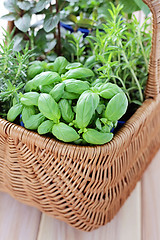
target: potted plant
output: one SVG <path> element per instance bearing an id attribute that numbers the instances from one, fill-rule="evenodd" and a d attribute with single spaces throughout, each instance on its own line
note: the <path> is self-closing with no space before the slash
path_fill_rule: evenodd
<path id="1" fill-rule="evenodd" d="M 65 221 L 77 228 L 89 231 L 110 221 L 119 209 L 133 189 L 158 148 L 160 140 L 158 130 L 160 126 L 159 115 L 160 108 L 158 64 L 159 50 L 154 48 L 159 45 L 159 36 L 157 32 L 156 17 L 159 11 L 155 2 L 145 0 L 153 14 L 154 19 L 153 38 L 154 43 L 151 50 L 149 76 L 146 87 L 146 97 L 141 106 L 117 133 L 112 140 L 111 129 L 126 110 L 127 102 L 124 90 L 130 96 L 127 90 L 128 84 L 128 72 L 130 74 L 134 87 L 138 88 L 138 96 L 143 97 L 142 87 L 135 77 L 135 68 L 143 69 L 144 55 L 135 63 L 130 55 L 134 54 L 135 49 L 143 53 L 143 48 L 136 49 L 134 41 L 138 40 L 138 47 L 147 39 L 131 39 L 131 44 L 128 39 L 130 33 L 131 38 L 136 33 L 134 25 L 127 33 L 128 24 L 123 21 L 119 15 L 120 6 L 114 7 L 110 13 L 114 21 L 108 20 L 108 24 L 104 28 L 107 38 L 107 42 L 104 33 L 97 32 L 95 37 L 90 40 L 91 48 L 94 53 L 94 62 L 92 70 L 87 67 L 90 61 L 84 61 L 85 66 L 80 62 L 69 63 L 64 57 L 58 57 L 54 62 L 36 61 L 28 67 L 28 80 L 23 87 L 23 91 L 19 92 L 20 89 L 14 89 L 12 101 L 13 105 L 8 112 L 8 120 L 13 121 L 22 113 L 22 119 L 26 128 L 34 130 L 38 128 L 40 134 L 51 132 L 57 139 L 46 136 L 41 136 L 34 131 L 30 131 L 6 120 L 0 118 L 0 172 L 2 176 L 0 180 L 0 189 L 8 192 L 21 201 L 32 205 L 49 214 Z M 104 74 L 108 80 L 119 81 L 123 86 L 123 90 L 113 83 L 104 81 Z M 98 69 L 102 76 L 98 80 L 93 71 Z M 113 34 L 109 37 L 108 25 L 112 23 Z M 117 61 L 117 57 L 124 71 L 120 71 Z M 76 54 L 81 61 L 80 51 Z M 84 146 L 84 141 L 91 145 Z M 129 53 L 124 52 L 129 48 Z M 119 37 L 124 33 L 122 39 Z M 121 78 L 126 74 L 125 79 Z"/>

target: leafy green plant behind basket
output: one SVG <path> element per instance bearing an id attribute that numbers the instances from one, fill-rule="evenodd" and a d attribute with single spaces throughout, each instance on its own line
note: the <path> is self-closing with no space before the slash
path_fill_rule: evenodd
<path id="1" fill-rule="evenodd" d="M 93 0 L 85 1 L 83 0 L 77 1 L 78 0 L 71 2 L 66 8 L 67 11 L 69 11 L 68 19 L 72 22 L 74 30 L 75 29 L 79 28 L 77 27 L 82 27 L 92 29 L 96 27 L 101 27 L 102 25 L 106 20 L 106 18 L 110 18 L 110 14 L 108 10 L 108 9 L 112 9 L 110 3 L 112 3 L 116 6 L 119 4 L 123 5 L 123 10 L 128 16 L 130 19 L 134 12 L 142 10 L 146 16 L 150 13 L 150 11 L 147 5 L 141 0 L 115 0 L 117 1 L 112 0 L 112 1 L 108 0 L 102 1 L 104 0 L 97 1 Z"/>
<path id="2" fill-rule="evenodd" d="M 41 0 L 37 1 L 33 0 L 29 1 L 25 0 L 21 1 L 15 0 L 6 0 L 4 4 L 9 12 L 10 13 L 2 17 L 9 21 L 13 21 L 13 22 L 17 29 L 14 37 L 15 41 L 14 46 L 15 50 L 19 51 L 25 46 L 27 40 L 31 48 L 35 48 L 35 52 L 38 57 L 44 58 L 47 53 L 54 50 L 56 47 L 57 54 L 61 54 L 61 44 L 60 46 L 61 38 L 59 21 L 66 17 L 67 13 L 64 8 L 69 2 L 68 0 L 64 1 L 57 0 L 53 2 L 54 1 L 48 0 L 47 1 Z M 40 19 L 34 24 L 32 24 L 32 20 L 34 17 Z"/>
<path id="3" fill-rule="evenodd" d="M 66 43 L 64 40 L 67 32 L 61 31 L 60 26 L 60 21 L 63 21 L 72 24 L 75 31 L 80 27 L 92 29 L 101 27 L 104 22 L 106 18 L 110 17 L 109 13 L 106 9 L 111 9 L 110 2 L 124 4 L 124 11 L 131 16 L 134 10 L 135 11 L 142 9 L 146 15 L 150 12 L 148 8 L 141 0 L 125 1 L 126 0 L 112 1 L 107 0 L 105 1 L 83 1 L 71 0 L 73 1 L 65 0 L 66 1 L 58 0 L 54 1 L 50 0 L 41 0 L 37 1 L 33 0 L 20 0 L 22 1 L 14 0 L 5 0 L 5 6 L 9 12 L 9 13 L 2 18 L 13 22 L 17 29 L 14 38 L 15 39 L 14 48 L 15 50 L 19 51 L 24 48 L 28 41 L 30 48 L 34 48 L 37 58 L 43 59 L 54 60 L 57 55 L 63 55 L 62 49 L 67 48 Z M 34 24 L 32 24 L 33 17 L 37 17 L 39 20 Z"/>
<path id="4" fill-rule="evenodd" d="M 92 15 L 96 9 L 98 12 L 98 14 L 103 13 L 105 16 L 106 14 L 106 10 L 108 7 L 108 3 L 109 5 L 111 1 L 113 3 L 116 5 L 120 4 L 125 6 L 124 10 L 126 14 L 127 13 L 133 13 L 133 12 L 141 10 L 147 15 L 150 11 L 147 5 L 146 6 L 142 0 L 111 0 L 113 1 L 107 0 L 98 0 L 100 1 L 92 0 L 87 0 L 89 1 L 83 0 L 73 0 L 75 1 L 70 1 L 70 4 L 65 8 L 71 12 L 77 14 L 75 15 L 79 15 L 80 12 L 84 12 L 88 17 L 91 13 Z"/>

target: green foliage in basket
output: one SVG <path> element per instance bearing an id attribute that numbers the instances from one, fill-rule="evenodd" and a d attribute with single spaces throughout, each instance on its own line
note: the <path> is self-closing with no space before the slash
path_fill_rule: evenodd
<path id="1" fill-rule="evenodd" d="M 2 44 L 0 44 L 0 116 L 3 116 L 5 119 L 6 113 L 12 105 L 13 99 L 19 100 L 18 96 L 18 92 L 22 89 L 27 79 L 27 70 L 29 63 L 30 60 L 33 56 L 32 50 L 28 50 L 28 45 L 26 45 L 25 49 L 20 53 L 16 52 L 13 50 L 14 42 L 12 38 L 14 31 L 10 34 L 6 31 L 4 29 L 4 39 Z"/>
<path id="2" fill-rule="evenodd" d="M 99 82 L 103 82 L 110 81 L 119 85 L 124 91 L 128 97 L 129 103 L 133 103 L 141 105 L 144 99 L 144 91 L 148 75 L 148 69 L 149 59 L 151 47 L 151 41 L 152 37 L 150 25 L 150 19 L 146 19 L 141 26 L 135 17 L 129 22 L 125 18 L 122 11 L 122 6 L 118 5 L 116 8 L 113 4 L 112 6 L 112 10 L 109 10 L 111 16 L 103 26 L 103 31 L 96 30 L 96 36 L 88 36 L 87 38 L 89 42 L 89 47 L 87 51 L 92 51 L 87 55 L 90 56 L 92 52 L 92 56 L 87 59 L 85 66 L 94 69 L 99 72 Z"/>
<path id="3" fill-rule="evenodd" d="M 64 64 L 67 60 L 63 57 L 59 57 L 52 63 L 43 64 L 43 72 L 39 73 L 27 82 L 25 86 L 26 93 L 18 95 L 18 101 L 9 109 L 7 117 L 9 121 L 14 121 L 21 113 L 24 126 L 28 129 L 33 130 L 37 130 L 39 134 L 53 134 L 58 139 L 64 142 L 72 142 L 76 144 L 94 144 L 99 145 L 104 144 L 111 140 L 113 136 L 111 132 L 112 128 L 116 126 L 117 122 L 126 112 L 128 104 L 127 98 L 125 94 L 117 85 L 110 83 L 99 83 L 93 86 L 92 85 L 95 76 L 92 70 L 88 69 L 77 63 L 73 64 L 68 63 L 68 65 Z M 31 69 L 34 76 L 34 65 L 36 74 L 37 70 L 37 63 L 34 62 L 28 69 L 28 76 L 30 76 L 30 71 Z M 52 84 L 52 90 L 49 93 L 47 86 L 51 87 Z M 47 70 L 52 65 L 52 72 Z M 43 84 L 43 92 L 41 87 Z"/>

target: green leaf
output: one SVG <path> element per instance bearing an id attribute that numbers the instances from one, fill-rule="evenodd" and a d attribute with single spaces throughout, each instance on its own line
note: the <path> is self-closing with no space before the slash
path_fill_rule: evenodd
<path id="1" fill-rule="evenodd" d="M 56 72 L 61 75 L 62 74 L 66 72 L 66 69 L 65 69 L 69 62 L 67 61 L 65 57 L 61 56 L 60 56 L 58 57 L 57 57 L 55 61 L 52 65 L 53 69 L 53 70 L 51 71 Z"/>
<path id="2" fill-rule="evenodd" d="M 35 44 L 38 49 L 39 52 L 44 50 L 46 47 L 46 41 L 47 43 L 46 36 L 46 32 L 42 29 L 40 29 L 37 33 L 35 39 Z"/>
<path id="3" fill-rule="evenodd" d="M 46 42 L 46 48 L 43 50 L 46 52 L 48 52 L 52 50 L 52 48 L 53 50 L 56 45 L 56 39 L 54 39 L 51 41 Z"/>
<path id="4" fill-rule="evenodd" d="M 19 9 L 17 5 L 17 0 L 5 0 L 4 5 L 7 10 L 12 13 L 18 11 L 16 10 L 20 10 Z"/>
<path id="5" fill-rule="evenodd" d="M 69 123 L 73 121 L 74 117 L 74 112 L 72 110 L 72 106 L 70 105 L 68 100 L 66 99 L 61 99 L 58 104 L 59 107 L 61 111 L 62 117 L 63 118 L 65 122 Z"/>
<path id="6" fill-rule="evenodd" d="M 20 100 L 23 105 L 30 106 L 34 106 L 32 105 L 38 106 L 38 99 L 40 95 L 38 94 L 40 93 L 34 92 L 28 92 L 27 94 L 26 92 Z"/>
<path id="7" fill-rule="evenodd" d="M 21 1 L 23 2 L 18 1 L 17 4 L 20 9 L 27 11 L 32 7 L 32 3 L 28 1 Z"/>
<path id="8" fill-rule="evenodd" d="M 48 85 L 40 85 L 39 88 L 41 93 L 45 93 L 49 94 L 52 89 L 53 89 L 54 85 L 55 84 L 52 84 Z"/>
<path id="9" fill-rule="evenodd" d="M 53 30 L 57 25 L 60 20 L 60 14 L 59 13 L 53 16 L 52 14 L 48 15 L 47 14 L 44 20 L 44 30 L 47 32 L 49 32 Z"/>
<path id="10" fill-rule="evenodd" d="M 100 96 L 106 99 L 110 99 L 116 95 L 117 93 L 121 93 L 122 91 L 120 87 L 119 87 L 115 84 L 109 83 L 107 83 L 102 85 L 98 88 Z"/>
<path id="11" fill-rule="evenodd" d="M 27 13 L 25 14 L 21 17 L 16 20 L 15 19 L 15 23 L 14 21 L 16 27 L 21 31 L 23 32 L 27 32 L 30 26 L 31 16 Z"/>
<path id="12" fill-rule="evenodd" d="M 45 85 L 49 85 L 53 83 L 60 82 L 62 81 L 61 78 L 58 73 L 49 71 L 45 71 L 47 72 L 42 72 L 34 77 L 34 78 L 26 83 L 25 89 L 26 91 L 30 91 L 34 89 L 37 89 L 40 85 L 44 86 Z"/>
<path id="13" fill-rule="evenodd" d="M 68 17 L 69 20 L 75 23 L 77 23 L 77 21 L 78 21 L 76 16 L 72 14 L 71 13 Z"/>
<path id="14" fill-rule="evenodd" d="M 120 4 L 124 5 L 123 6 L 123 10 L 124 12 L 129 14 L 134 12 L 140 10 L 139 6 L 134 2 L 136 1 L 130 0 L 119 0 Z"/>
<path id="15" fill-rule="evenodd" d="M 22 45 L 21 44 L 23 40 L 23 34 L 21 33 L 19 33 L 15 35 L 13 39 L 14 40 L 14 44 L 13 49 L 15 51 L 20 51 L 22 49 Z"/>
<path id="16" fill-rule="evenodd" d="M 28 79 L 32 79 L 37 75 L 44 71 L 45 67 L 45 63 L 41 61 L 42 62 L 38 61 L 34 61 L 28 68 L 27 73 Z"/>
<path id="17" fill-rule="evenodd" d="M 79 98 L 79 94 L 67 92 L 68 91 L 64 91 L 64 94 L 63 92 L 62 98 L 71 100 L 78 99 Z"/>
<path id="18" fill-rule="evenodd" d="M 60 122 L 60 123 L 54 125 L 52 129 L 52 132 L 53 134 L 56 138 L 65 142 L 72 142 L 78 140 L 80 137 L 76 131 L 71 127 L 64 123 Z"/>
<path id="19" fill-rule="evenodd" d="M 71 63 L 66 66 L 67 71 L 68 70 L 77 68 L 82 67 L 82 64 L 79 62 L 74 62 L 76 63 Z"/>
<path id="20" fill-rule="evenodd" d="M 119 93 L 117 94 L 108 102 L 105 112 L 105 117 L 110 121 L 114 121 L 112 122 L 119 120 L 125 113 L 127 109 L 128 105 L 128 101 L 126 95 L 123 93 Z"/>
<path id="21" fill-rule="evenodd" d="M 85 68 L 78 68 L 74 69 L 70 69 L 64 76 L 65 79 L 73 79 L 71 78 L 76 79 L 83 79 L 88 77 L 92 77 L 94 76 L 94 72 L 92 70 Z"/>
<path id="22" fill-rule="evenodd" d="M 7 14 L 1 17 L 2 20 L 12 21 L 16 19 L 17 15 L 16 13 L 11 13 Z"/>
<path id="23" fill-rule="evenodd" d="M 68 92 L 74 92 L 72 93 L 82 94 L 84 91 L 89 90 L 90 87 L 88 82 L 86 81 L 77 80 L 73 79 L 67 79 L 69 80 L 65 80 L 64 82 L 66 86 L 65 85 L 65 90 Z"/>
<path id="24" fill-rule="evenodd" d="M 22 120 L 24 124 L 25 124 L 25 123 L 30 117 L 36 113 L 35 111 L 35 107 L 33 106 L 25 106 L 23 107 L 22 116 Z"/>
<path id="25" fill-rule="evenodd" d="M 36 5 L 34 9 L 34 11 L 35 13 L 40 12 L 46 7 L 46 5 L 50 3 L 52 1 L 50 0 L 39 0 Z"/>
<path id="26" fill-rule="evenodd" d="M 44 116 L 50 120 L 52 120 L 55 122 L 53 123 L 58 123 L 61 116 L 61 113 L 57 103 L 56 102 L 51 96 L 51 95 L 43 93 L 41 94 L 40 95 L 40 96 L 38 100 L 38 107 L 40 111 Z"/>
<path id="27" fill-rule="evenodd" d="M 132 103 L 134 103 L 140 106 L 142 105 L 142 102 L 141 102 L 137 100 L 132 100 Z"/>
<path id="28" fill-rule="evenodd" d="M 85 28 L 89 28 L 93 27 L 94 23 L 95 22 L 91 19 L 90 19 L 84 18 L 86 19 L 80 19 L 77 23 L 78 26 L 81 27 Z"/>
<path id="29" fill-rule="evenodd" d="M 82 93 L 77 102 L 76 113 L 76 123 L 78 127 L 78 128 L 83 129 L 88 126 L 92 118 L 99 103 L 99 98 L 98 94 L 94 93 L 89 90 Z"/>
<path id="30" fill-rule="evenodd" d="M 146 15 L 148 15 L 150 12 L 150 10 L 146 4 L 141 0 L 134 0 L 134 1 L 137 5 L 144 13 Z"/>
<path id="31" fill-rule="evenodd" d="M 62 83 L 56 84 L 54 88 L 51 90 L 49 94 L 54 98 L 54 100 L 58 102 L 63 95 L 64 91 L 64 90 L 65 85 L 63 81 Z"/>
<path id="32" fill-rule="evenodd" d="M 22 107 L 23 108 L 22 104 L 17 104 L 13 106 L 12 106 L 8 112 L 7 116 L 7 120 L 13 122 L 22 111 Z"/>
<path id="33" fill-rule="evenodd" d="M 106 133 L 100 132 L 94 129 L 88 128 L 86 132 L 84 132 L 82 136 L 83 136 L 83 139 L 87 142 L 91 144 L 98 145 L 102 145 L 112 140 L 113 136 L 113 133 Z"/>
<path id="34" fill-rule="evenodd" d="M 30 116 L 31 117 L 24 122 L 25 128 L 33 130 L 36 130 L 39 126 L 45 119 L 45 118 L 42 113 L 38 113 L 38 114 Z"/>
<path id="35" fill-rule="evenodd" d="M 54 124 L 53 121 L 49 120 L 47 120 L 42 123 L 41 124 L 38 128 L 38 133 L 41 134 L 46 134 L 50 132 L 52 132 L 52 128 Z"/>

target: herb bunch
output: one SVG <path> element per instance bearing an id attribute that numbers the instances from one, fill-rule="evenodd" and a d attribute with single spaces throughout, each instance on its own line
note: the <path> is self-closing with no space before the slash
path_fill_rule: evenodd
<path id="1" fill-rule="evenodd" d="M 21 52 L 17 52 L 13 51 L 14 41 L 12 40 L 14 32 L 10 33 L 4 30 L 4 39 L 2 44 L 0 44 L 0 116 L 1 116 L 5 117 L 8 110 L 12 105 L 13 104 L 13 100 L 14 98 L 17 102 L 18 101 L 18 97 L 17 96 L 19 91 L 23 91 L 23 86 L 27 79 L 27 71 L 29 63 L 29 61 L 33 55 L 31 50 L 28 49 L 28 45 L 26 45 L 25 49 L 20 53 Z"/>
<path id="2" fill-rule="evenodd" d="M 95 70 L 99 72 L 101 76 L 100 78 L 102 82 L 106 82 L 110 81 L 117 84 L 124 90 L 128 97 L 129 103 L 141 105 L 144 100 L 144 92 L 147 79 L 148 75 L 148 66 L 149 58 L 151 47 L 151 41 L 152 35 L 150 29 L 150 21 L 148 24 L 148 17 L 145 21 L 142 26 L 134 16 L 132 20 L 128 21 L 125 17 L 122 11 L 123 7 L 119 5 L 116 8 L 112 3 L 112 10 L 109 10 L 110 14 L 110 19 L 107 19 L 106 24 L 103 24 L 103 31 L 96 30 L 96 36 L 87 37 L 90 44 L 90 52 L 88 54 L 90 57 L 91 51 L 95 58 L 95 64 L 94 66 Z"/>
<path id="3" fill-rule="evenodd" d="M 19 103 L 17 103 L 11 107 L 7 115 L 7 119 L 12 122 L 21 118 L 18 116 L 21 114 L 24 127 L 31 130 L 37 130 L 39 134 L 53 134 L 58 139 L 65 142 L 71 142 L 82 145 L 91 144 L 101 145 L 107 143 L 112 139 L 113 135 L 112 131 L 117 125 L 119 119 L 123 116 L 127 109 L 128 103 L 127 98 L 123 91 L 116 84 L 108 83 L 92 87 L 91 83 L 94 78 L 94 74 L 92 70 L 86 68 L 81 64 L 77 62 L 73 63 L 69 63 L 64 57 L 58 57 L 53 63 L 39 62 L 35 62 L 28 68 L 28 78 L 32 75 L 31 80 L 26 83 L 25 88 L 26 93 L 22 94 L 19 94 Z"/>

